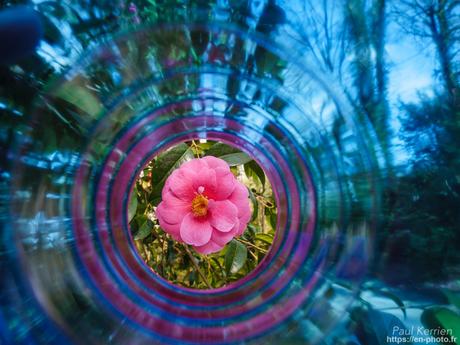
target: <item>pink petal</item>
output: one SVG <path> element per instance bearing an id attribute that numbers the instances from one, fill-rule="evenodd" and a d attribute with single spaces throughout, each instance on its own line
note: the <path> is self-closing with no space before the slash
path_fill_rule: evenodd
<path id="1" fill-rule="evenodd" d="M 239 216 L 239 218 L 240 222 L 244 222 L 247 223 L 251 219 L 252 215 L 251 211 L 249 207 L 250 206 L 240 209 L 241 213 Z"/>
<path id="2" fill-rule="evenodd" d="M 180 223 L 176 224 L 170 224 L 166 222 L 162 218 L 158 217 L 159 223 L 160 223 L 160 227 L 167 233 L 175 240 L 177 241 L 181 241 L 180 234 Z"/>
<path id="3" fill-rule="evenodd" d="M 198 170 L 187 169 L 182 167 L 180 167 L 179 171 L 183 178 L 190 183 L 194 183 L 192 182 L 195 181 L 198 176 L 197 174 Z"/>
<path id="4" fill-rule="evenodd" d="M 200 159 L 193 159 L 184 163 L 180 166 L 180 169 L 182 169 L 190 171 L 198 171 L 203 168 L 205 167 L 207 168 L 208 167 L 207 164 Z"/>
<path id="5" fill-rule="evenodd" d="M 237 182 L 235 177 L 231 171 L 227 169 L 219 168 L 215 169 L 216 176 L 217 188 L 216 192 L 211 196 L 216 200 L 225 200 L 231 195 L 235 188 Z"/>
<path id="6" fill-rule="evenodd" d="M 238 236 L 240 225 L 239 221 L 237 221 L 235 225 L 231 231 L 227 232 L 223 232 L 215 230 L 214 230 L 212 234 L 211 241 L 212 241 L 219 245 L 224 246 L 229 242 L 235 237 Z"/>
<path id="7" fill-rule="evenodd" d="M 198 171 L 202 169 L 203 165 L 191 164 L 189 163 L 194 163 L 197 161 L 195 160 L 187 162 L 180 166 L 179 170 L 183 177 L 189 181 L 192 182 L 196 179 L 198 175 Z"/>
<path id="8" fill-rule="evenodd" d="M 252 215 L 249 202 L 248 195 L 248 191 L 246 187 L 241 183 L 237 181 L 235 189 L 228 199 L 230 201 L 237 207 L 238 211 L 239 224 L 239 228 L 236 236 L 239 236 L 243 234 Z"/>
<path id="9" fill-rule="evenodd" d="M 166 196 L 167 193 L 171 193 L 170 186 L 169 188 L 169 183 L 170 179 L 168 178 L 166 181 L 164 186 L 162 190 L 162 200 L 164 200 Z"/>
<path id="10" fill-rule="evenodd" d="M 212 233 L 212 228 L 207 218 L 201 218 L 195 217 L 190 211 L 184 218 L 181 224 L 180 229 L 180 235 L 183 241 L 188 244 L 196 246 L 200 246 L 204 245 L 210 241 Z"/>
<path id="11" fill-rule="evenodd" d="M 229 232 L 234 227 L 238 220 L 238 210 L 236 206 L 231 202 L 227 200 L 222 201 L 210 201 L 208 205 L 208 209 L 211 213 L 210 222 L 213 227 L 220 231 L 225 232 Z"/>
<path id="12" fill-rule="evenodd" d="M 247 225 L 250 220 L 252 215 L 250 210 L 249 205 L 246 210 L 246 208 L 241 212 L 244 212 L 240 215 L 239 216 L 239 228 L 237 232 L 236 236 L 241 236 L 244 232 L 246 229 Z M 238 210 L 241 211 L 241 209 Z"/>
<path id="13" fill-rule="evenodd" d="M 207 157 L 203 157 L 202 160 L 205 161 L 208 167 L 214 169 L 220 168 L 230 171 L 229 165 L 223 160 L 215 157 L 213 156 L 205 156 Z"/>
<path id="14" fill-rule="evenodd" d="M 240 221 L 238 230 L 237 231 L 235 235 L 235 237 L 242 236 L 245 231 L 247 227 L 248 222 Z"/>
<path id="15" fill-rule="evenodd" d="M 197 174 L 196 178 L 193 182 L 193 187 L 194 191 L 198 192 L 198 188 L 200 187 L 204 187 L 204 194 L 207 195 L 213 195 L 218 187 L 217 183 L 216 182 L 216 172 L 213 170 L 206 167 L 200 170 Z"/>
<path id="16" fill-rule="evenodd" d="M 157 218 L 162 218 L 166 222 L 172 224 L 177 224 L 181 222 L 185 216 L 190 210 L 191 206 L 188 204 L 173 196 L 161 201 L 156 210 L 156 214 Z M 179 200 L 179 202 L 175 201 Z"/>
<path id="17" fill-rule="evenodd" d="M 195 195 L 195 191 L 193 190 L 192 181 L 184 177 L 180 169 L 173 172 L 168 179 L 169 184 L 168 185 L 171 191 L 179 198 L 185 200 L 192 200 Z"/>
<path id="18" fill-rule="evenodd" d="M 179 240 L 180 238 L 180 223 L 174 224 L 168 223 L 163 217 L 162 211 L 164 207 L 164 203 L 162 201 L 158 206 L 156 212 L 156 216 L 159 222 L 160 226 L 163 230 L 171 235 L 175 240 Z"/>
<path id="19" fill-rule="evenodd" d="M 220 245 L 211 240 L 206 244 L 202 246 L 197 246 L 193 248 L 197 251 L 197 252 L 205 255 L 216 252 L 222 250 L 224 246 L 220 246 Z"/>
<path id="20" fill-rule="evenodd" d="M 237 181 L 234 188 L 233 193 L 229 196 L 228 200 L 232 202 L 238 209 L 238 212 L 239 216 L 246 213 L 250 212 L 249 200 L 248 198 L 249 196 L 247 188 L 241 183 Z"/>
<path id="21" fill-rule="evenodd" d="M 183 209 L 190 208 L 191 206 L 191 202 L 179 198 L 170 190 L 163 192 L 162 199 L 162 201 L 166 203 L 167 203 L 168 207 L 179 208 Z"/>

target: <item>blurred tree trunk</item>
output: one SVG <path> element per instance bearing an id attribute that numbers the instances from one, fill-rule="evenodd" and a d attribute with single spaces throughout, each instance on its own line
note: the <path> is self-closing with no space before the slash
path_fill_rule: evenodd
<path id="1" fill-rule="evenodd" d="M 429 27 L 440 61 L 441 73 L 450 102 L 458 86 L 454 76 L 453 67 L 453 63 L 450 51 L 451 45 L 452 47 L 451 27 L 454 23 L 450 23 L 447 9 L 449 1 L 440 0 L 435 4 L 430 4 L 426 11 L 428 19 Z"/>
<path id="2" fill-rule="evenodd" d="M 389 115 L 387 96 L 387 81 L 385 55 L 386 0 L 373 0 L 370 4 L 370 9 L 366 9 L 366 0 L 347 0 L 345 6 L 345 16 L 354 55 L 354 85 L 357 91 L 357 100 L 355 106 L 370 122 L 373 126 L 381 149 L 385 167 L 389 172 L 392 162 L 392 157 L 390 147 L 390 130 L 388 125 Z"/>
<path id="3" fill-rule="evenodd" d="M 417 37 L 424 39 L 428 37 L 432 40 L 439 60 L 440 72 L 450 107 L 453 109 L 458 106 L 458 94 L 460 90 L 458 79 L 460 73 L 459 69 L 460 65 L 458 62 L 460 53 L 459 41 L 460 37 L 460 1 L 456 0 L 402 0 L 396 7 L 396 16 L 400 23 L 401 28 L 405 31 Z"/>

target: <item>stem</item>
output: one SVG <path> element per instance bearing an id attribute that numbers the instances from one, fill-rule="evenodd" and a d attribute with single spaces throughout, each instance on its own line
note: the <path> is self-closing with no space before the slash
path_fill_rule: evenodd
<path id="1" fill-rule="evenodd" d="M 214 259 L 214 263 L 215 261 L 217 265 L 218 265 L 220 270 L 221 270 L 221 275 L 224 281 L 224 284 L 227 284 L 227 278 L 226 273 L 219 261 L 218 259 Z"/>
<path id="2" fill-rule="evenodd" d="M 218 259 L 214 257 L 211 257 L 210 260 L 212 261 L 219 267 L 220 271 L 220 275 L 223 281 L 224 281 L 224 286 L 227 282 L 226 280 L 226 276 L 225 272 Z M 211 269 L 213 268 L 211 264 Z M 206 259 L 208 259 L 207 256 Z"/>
<path id="3" fill-rule="evenodd" d="M 246 241 L 239 238 L 237 239 L 236 240 L 242 243 L 252 247 L 260 251 L 265 254 L 267 253 L 267 250 L 266 250 L 251 243 Z"/>
<path id="4" fill-rule="evenodd" d="M 193 154 L 197 157 L 195 158 L 201 158 L 201 156 L 199 152 L 200 148 L 196 142 L 194 141 L 196 140 L 192 140 L 192 147 L 195 148 L 196 155 L 195 153 Z"/>
<path id="5" fill-rule="evenodd" d="M 184 245 L 185 249 L 193 264 L 196 270 L 199 274 L 209 289 L 212 289 L 211 285 L 210 285 L 202 271 L 200 269 L 198 265 L 195 260 L 195 258 L 191 252 L 190 251 L 189 247 L 186 245 Z"/>
<path id="6" fill-rule="evenodd" d="M 135 240 L 135 244 L 137 249 L 140 254 L 144 254 L 145 258 L 145 259 L 141 256 L 145 262 L 148 262 L 148 258 L 147 251 L 142 241 L 143 240 Z"/>
<path id="7" fill-rule="evenodd" d="M 249 253 L 257 262 L 258 258 L 257 257 L 252 251 L 248 250 Z"/>
<path id="8" fill-rule="evenodd" d="M 165 270 L 166 263 L 165 260 L 165 242 L 163 237 L 159 237 L 159 241 L 161 242 L 161 256 L 162 254 L 161 262 L 163 275 L 166 275 Z M 167 245 L 166 247 L 166 252 L 167 250 Z"/>
<path id="9" fill-rule="evenodd" d="M 262 203 L 258 202 L 258 213 L 259 223 L 261 227 L 263 233 L 266 233 L 265 228 L 265 207 Z"/>

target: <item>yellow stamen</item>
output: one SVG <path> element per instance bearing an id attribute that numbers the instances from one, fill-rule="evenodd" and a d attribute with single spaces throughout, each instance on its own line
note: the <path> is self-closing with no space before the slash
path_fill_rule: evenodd
<path id="1" fill-rule="evenodd" d="M 204 196 L 201 194 L 199 194 L 195 196 L 195 197 L 192 201 L 192 212 L 195 216 L 199 217 L 204 216 L 207 214 L 208 199 Z"/>

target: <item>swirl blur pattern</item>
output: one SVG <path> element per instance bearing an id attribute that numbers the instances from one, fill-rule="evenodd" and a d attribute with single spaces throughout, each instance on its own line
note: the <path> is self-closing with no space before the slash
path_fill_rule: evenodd
<path id="1" fill-rule="evenodd" d="M 347 96 L 317 68 L 303 63 L 295 45 L 282 34 L 283 20 L 263 21 L 265 1 L 250 1 L 246 12 L 236 13 L 224 1 L 190 12 L 188 17 L 157 24 L 144 24 L 138 16 L 128 31 L 102 40 L 54 81 L 36 101 L 30 120 L 15 144 L 9 210 L 2 242 L 2 308 L 0 327 L 6 343 L 161 344 L 290 343 L 305 319 L 327 319 L 326 331 L 333 328 L 353 300 L 353 294 L 326 313 L 324 297 L 332 281 L 339 280 L 357 289 L 366 272 L 372 250 L 372 236 L 380 204 L 375 136 L 370 128 L 357 123 Z M 193 139 L 209 139 L 231 144 L 251 155 L 264 169 L 274 189 L 278 208 L 277 233 L 273 244 L 263 263 L 246 278 L 222 288 L 202 291 L 181 288 L 166 282 L 149 269 L 136 252 L 127 221 L 127 205 L 135 180 L 143 166 L 158 153 L 180 142 Z M 346 126 L 348 162 L 344 162 L 342 152 L 326 128 L 335 116 L 340 116 Z M 345 191 L 352 175 L 358 190 L 351 198 Z M 135 5 L 129 11 L 137 15 Z"/>

